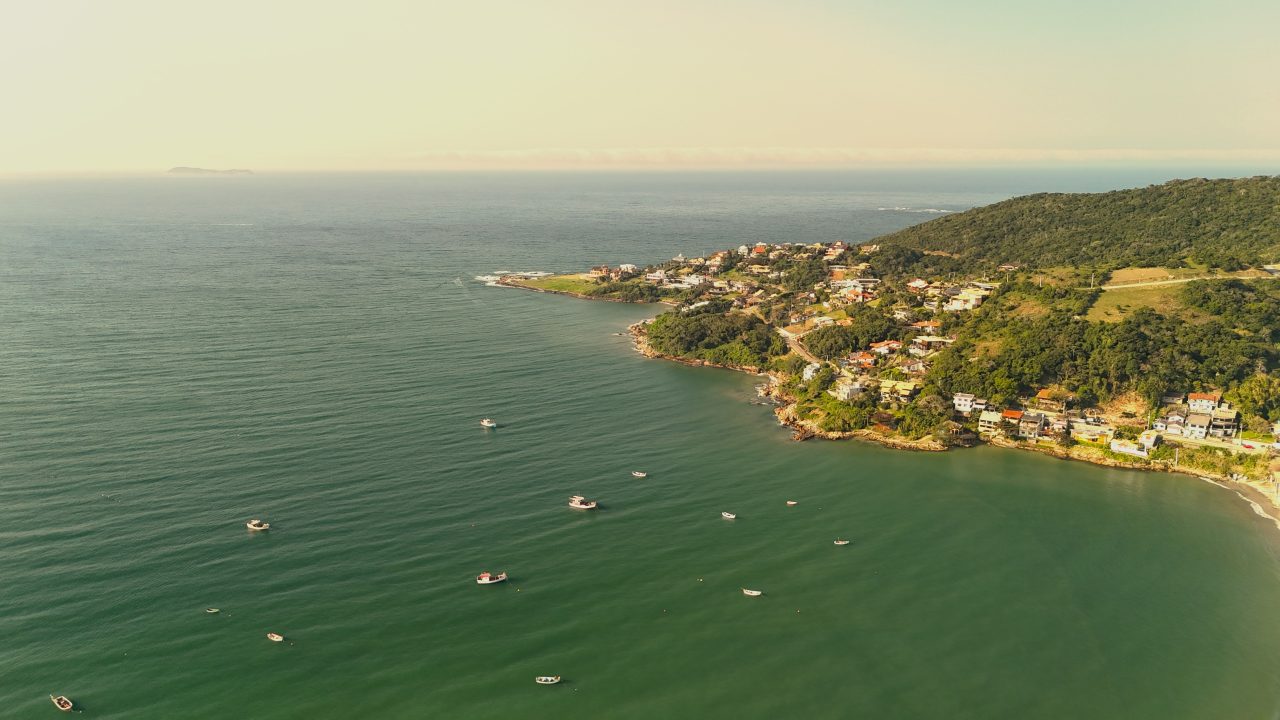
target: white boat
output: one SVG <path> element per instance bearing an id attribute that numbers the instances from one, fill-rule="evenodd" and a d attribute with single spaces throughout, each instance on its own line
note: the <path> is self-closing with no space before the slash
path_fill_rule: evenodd
<path id="1" fill-rule="evenodd" d="M 745 596 L 752 597 L 756 597 L 761 596 L 764 592 L 757 590 L 753 590 L 745 588 L 742 588 L 742 592 Z"/>
<path id="2" fill-rule="evenodd" d="M 539 684 L 548 685 L 558 684 L 561 680 L 561 676 L 539 676 L 535 678 L 535 682 Z"/>
<path id="3" fill-rule="evenodd" d="M 590 510 L 596 509 L 598 505 L 597 501 L 590 501 L 582 496 L 572 496 L 569 500 L 568 506 L 573 509 Z"/>
<path id="4" fill-rule="evenodd" d="M 51 694 L 49 697 L 52 703 L 60 710 L 64 712 L 71 712 L 73 709 L 73 702 L 64 696 L 55 696 Z"/>
<path id="5" fill-rule="evenodd" d="M 206 608 L 205 612 L 209 614 L 216 614 L 220 612 L 220 608 L 214 608 L 210 607 L 212 608 Z"/>
<path id="6" fill-rule="evenodd" d="M 789 500 L 785 502 L 787 506 L 795 506 L 799 503 L 797 502 L 799 501 Z"/>
<path id="7" fill-rule="evenodd" d="M 733 520 L 737 518 L 736 514 L 732 513 L 726 511 L 721 513 L 721 514 L 724 519 Z"/>
<path id="8" fill-rule="evenodd" d="M 485 428 L 494 428 L 498 427 L 497 422 L 489 418 L 485 418 L 480 421 L 481 426 Z"/>
<path id="9" fill-rule="evenodd" d="M 841 546 L 848 545 L 850 544 L 850 540 L 841 539 L 837 539 L 834 541 L 834 545 Z"/>
<path id="10" fill-rule="evenodd" d="M 476 583 L 482 585 L 500 583 L 506 581 L 508 576 L 505 571 L 495 575 L 493 575 L 486 571 L 485 571 L 476 577 Z"/>
<path id="11" fill-rule="evenodd" d="M 270 641 L 275 642 L 283 642 L 285 638 L 281 635 L 273 632 L 269 632 L 266 636 Z"/>
<path id="12" fill-rule="evenodd" d="M 247 528 L 252 531 L 265 531 L 270 529 L 270 524 L 257 519 L 252 519 L 245 524 Z"/>
<path id="13" fill-rule="evenodd" d="M 632 476 L 638 478 L 642 478 L 647 477 L 647 472 L 637 471 L 632 471 Z"/>

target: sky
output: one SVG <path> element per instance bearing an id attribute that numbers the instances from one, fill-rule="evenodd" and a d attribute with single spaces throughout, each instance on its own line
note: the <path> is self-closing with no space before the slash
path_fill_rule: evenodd
<path id="1" fill-rule="evenodd" d="M 485 2 L 298 0 L 111 0 L 0 0 L 0 174 L 160 172 L 177 165 L 262 171 L 475 169 L 829 167 L 1055 164 L 1235 164 L 1280 167 L 1280 1 L 1257 1 L 825 0 L 635 0 L 489 0 Z"/>

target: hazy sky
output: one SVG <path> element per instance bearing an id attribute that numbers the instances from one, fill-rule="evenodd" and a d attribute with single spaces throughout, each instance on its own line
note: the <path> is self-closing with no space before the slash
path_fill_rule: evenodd
<path id="1" fill-rule="evenodd" d="M 90 0 L 3 0 L 0 9 L 0 173 L 155 171 L 178 165 L 266 170 L 513 167 L 800 166 L 1037 162 L 1280 162 L 1280 1 L 1076 0 L 673 1 L 545 0 L 466 2 L 343 0 Z"/>

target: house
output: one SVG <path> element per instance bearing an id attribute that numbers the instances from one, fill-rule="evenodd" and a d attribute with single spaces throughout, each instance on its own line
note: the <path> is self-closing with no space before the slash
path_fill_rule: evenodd
<path id="1" fill-rule="evenodd" d="M 802 370 L 802 380 L 809 381 L 813 379 L 822 366 L 818 363 L 810 363 Z"/>
<path id="2" fill-rule="evenodd" d="M 837 399 L 846 402 L 851 400 L 861 393 L 864 389 L 861 383 L 850 378 L 844 377 L 840 377 L 835 383 L 827 392 Z"/>
<path id="3" fill-rule="evenodd" d="M 965 393 L 956 393 L 953 397 L 953 405 L 956 411 L 968 416 L 973 410 L 973 403 L 976 398 L 976 395 Z"/>
<path id="4" fill-rule="evenodd" d="M 849 357 L 850 364 L 861 368 L 870 368 L 875 366 L 876 358 L 872 353 L 864 351 L 860 351 L 851 354 Z"/>
<path id="5" fill-rule="evenodd" d="M 1134 442 L 1130 441 L 1116 439 L 1111 441 L 1110 448 L 1113 452 L 1131 455 L 1142 458 L 1148 458 L 1148 448 Z"/>
<path id="6" fill-rule="evenodd" d="M 921 335 L 912 339 L 912 345 L 908 352 L 913 355 L 923 357 L 942 349 L 955 342 L 955 338 L 929 335 Z"/>
<path id="7" fill-rule="evenodd" d="M 978 429 L 980 433 L 995 433 L 999 432 L 1002 422 L 1002 413 L 992 410 L 982 411 L 979 417 Z"/>
<path id="8" fill-rule="evenodd" d="M 1112 429 L 1108 426 L 1097 424 L 1083 420 L 1071 420 L 1069 423 L 1071 437 L 1079 441 L 1092 442 L 1102 442 L 1112 434 Z"/>
<path id="9" fill-rule="evenodd" d="M 902 402 L 909 401 L 914 394 L 919 390 L 919 384 L 913 381 L 880 380 L 881 400 L 884 402 L 892 402 L 897 401 Z"/>
<path id="10" fill-rule="evenodd" d="M 934 333 L 941 329 L 941 322 L 936 320 L 923 320 L 911 324 L 912 328 L 920 329 L 926 333 Z"/>
<path id="11" fill-rule="evenodd" d="M 1002 420 L 1007 423 L 1015 426 L 1019 423 L 1023 416 L 1023 411 L 1014 409 L 1005 409 L 1002 413 Z"/>
<path id="12" fill-rule="evenodd" d="M 997 270 L 1003 272 L 1007 272 L 1014 271 L 1018 270 L 1021 266 L 1020 264 L 1009 263 L 998 266 Z"/>
<path id="13" fill-rule="evenodd" d="M 897 340 L 887 340 L 881 342 L 871 343 L 870 348 L 872 352 L 885 356 L 896 353 L 902 349 L 902 342 Z"/>
<path id="14" fill-rule="evenodd" d="M 1162 396 L 1160 401 L 1162 405 L 1180 405 L 1184 403 L 1186 398 L 1182 393 L 1170 393 Z"/>
<path id="15" fill-rule="evenodd" d="M 892 316 L 895 320 L 905 322 L 910 320 L 913 316 L 913 315 L 910 309 L 902 308 L 898 308 L 893 311 Z"/>
<path id="16" fill-rule="evenodd" d="M 928 372 L 930 364 L 922 360 L 914 360 L 916 361 L 911 361 L 901 366 L 902 370 L 908 374 L 913 375 L 922 375 Z"/>
<path id="17" fill-rule="evenodd" d="M 1210 414 L 1209 436 L 1223 438 L 1234 437 L 1238 431 L 1238 412 L 1226 405 L 1213 410 Z"/>
<path id="18" fill-rule="evenodd" d="M 1182 435 L 1184 430 L 1185 424 L 1187 418 L 1184 414 L 1175 411 L 1168 414 L 1155 420 L 1152 425 L 1153 429 L 1163 432 L 1169 435 Z"/>
<path id="19" fill-rule="evenodd" d="M 592 277 L 599 278 L 609 275 L 610 269 L 608 265 L 603 265 L 601 266 L 596 266 L 591 268 L 588 274 Z"/>
<path id="20" fill-rule="evenodd" d="M 1190 393 L 1188 396 L 1188 402 L 1191 412 L 1196 413 L 1210 413 L 1217 408 L 1221 396 L 1217 393 Z"/>
<path id="21" fill-rule="evenodd" d="M 1203 439 L 1207 436 L 1212 419 L 1210 415 L 1205 413 L 1192 413 L 1187 418 L 1183 433 L 1184 436 L 1195 439 Z"/>
<path id="22" fill-rule="evenodd" d="M 1038 438 L 1043 430 L 1049 425 L 1046 416 L 1042 414 L 1033 412 L 1028 412 L 1023 414 L 1018 423 L 1018 429 L 1017 434 L 1021 437 L 1033 439 Z"/>
<path id="23" fill-rule="evenodd" d="M 1062 392 L 1046 388 L 1038 391 L 1033 401 L 1034 406 L 1041 410 L 1060 413 L 1065 411 L 1069 396 Z"/>
<path id="24" fill-rule="evenodd" d="M 984 398 L 975 398 L 972 404 L 973 411 L 981 412 L 986 410 L 988 405 L 988 400 Z"/>
<path id="25" fill-rule="evenodd" d="M 1159 432 L 1152 430 L 1146 430 L 1139 435 L 1138 443 L 1144 448 L 1149 451 L 1161 442 L 1162 438 Z"/>
<path id="26" fill-rule="evenodd" d="M 876 244 L 864 244 L 859 247 L 859 252 L 863 254 L 871 254 L 876 252 L 880 249 L 880 245 Z"/>
<path id="27" fill-rule="evenodd" d="M 929 283 L 923 279 L 917 278 L 905 284 L 908 291 L 915 294 L 919 294 L 925 291 L 925 289 L 929 287 Z"/>
<path id="28" fill-rule="evenodd" d="M 768 252 L 768 246 L 764 243 L 757 243 L 752 249 L 750 254 L 757 257 L 766 255 Z"/>

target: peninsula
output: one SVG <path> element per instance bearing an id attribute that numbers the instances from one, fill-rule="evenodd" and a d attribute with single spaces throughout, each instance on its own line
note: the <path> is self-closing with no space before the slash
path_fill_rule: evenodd
<path id="1" fill-rule="evenodd" d="M 1275 500 L 1280 477 L 1280 257 L 1280 176 L 1221 180 L 1179 180 L 1145 188 L 1096 194 L 1036 194 L 948 215 L 861 244 L 757 242 L 649 265 L 598 266 L 578 275 L 504 276 L 500 284 L 618 302 L 667 302 L 675 307 L 631 328 L 639 349 L 647 355 L 769 375 L 764 392 L 779 401 L 778 418 L 795 429 L 797 439 L 859 437 L 906 449 L 939 450 L 985 442 L 1115 466 L 1173 470 L 1251 486 L 1254 500 Z"/>

